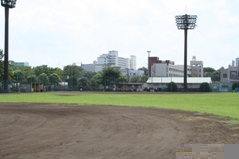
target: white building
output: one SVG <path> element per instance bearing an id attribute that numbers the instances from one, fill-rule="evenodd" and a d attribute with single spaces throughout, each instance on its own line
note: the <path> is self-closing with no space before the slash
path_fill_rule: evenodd
<path id="1" fill-rule="evenodd" d="M 128 68 L 131 69 L 136 69 L 136 56 L 132 55 L 131 54 L 130 58 L 126 58 L 120 57 L 118 55 L 118 51 L 112 50 L 107 54 L 105 54 L 99 55 L 101 56 L 97 58 L 97 64 L 108 66 L 116 67 L 120 67 L 122 69 Z"/>
<path id="2" fill-rule="evenodd" d="M 167 87 L 168 83 L 172 82 L 176 83 L 178 88 L 183 88 L 184 82 L 184 78 L 182 77 L 149 77 L 146 83 L 147 83 L 147 87 L 152 88 L 160 88 L 162 89 Z M 199 88 L 201 83 L 206 82 L 210 84 L 212 83 L 211 78 L 209 77 L 188 77 L 187 80 L 187 87 L 188 89 L 193 88 Z"/>
<path id="3" fill-rule="evenodd" d="M 154 77 L 183 77 L 184 75 L 184 66 L 182 65 L 174 65 L 174 62 L 172 61 L 166 60 L 168 61 L 162 61 L 159 63 L 153 63 L 153 65 L 151 67 L 151 76 Z M 188 68 L 187 72 L 188 76 L 191 74 L 191 68 L 189 65 Z"/>
<path id="4" fill-rule="evenodd" d="M 225 69 L 223 68 L 220 69 L 220 81 L 222 84 L 226 84 L 231 82 L 232 83 L 237 82 L 239 79 L 239 66 L 230 66 L 229 64 L 228 68 Z"/>
<path id="5" fill-rule="evenodd" d="M 136 56 L 132 55 L 130 57 L 130 67 L 129 68 L 136 70 Z"/>
<path id="6" fill-rule="evenodd" d="M 94 61 L 93 64 L 82 64 L 81 66 L 82 68 L 90 71 L 97 72 L 101 71 L 104 67 L 117 67 L 121 69 L 132 69 L 136 70 L 136 56 L 132 55 L 128 58 L 119 57 L 118 55 L 118 51 L 112 50 L 107 53 L 109 54 L 103 54 L 98 57 L 97 56 L 97 61 Z"/>
<path id="7" fill-rule="evenodd" d="M 131 69 L 125 68 L 127 69 L 121 69 L 122 74 L 126 75 L 129 79 L 133 77 L 134 76 L 143 76 L 144 75 L 144 71 L 142 70 L 137 70 Z"/>
<path id="8" fill-rule="evenodd" d="M 194 77 L 203 77 L 203 61 L 198 61 L 196 60 L 196 56 L 193 56 L 192 60 L 190 61 L 191 71 L 191 76 Z"/>

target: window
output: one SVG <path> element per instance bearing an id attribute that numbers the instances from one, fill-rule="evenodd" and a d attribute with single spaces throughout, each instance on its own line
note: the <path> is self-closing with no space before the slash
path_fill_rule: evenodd
<path id="1" fill-rule="evenodd" d="M 223 74 L 223 78 L 227 78 L 227 74 Z"/>

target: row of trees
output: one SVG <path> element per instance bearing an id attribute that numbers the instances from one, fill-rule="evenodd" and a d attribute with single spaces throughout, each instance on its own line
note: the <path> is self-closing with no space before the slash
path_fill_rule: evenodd
<path id="1" fill-rule="evenodd" d="M 214 82 L 219 82 L 220 80 L 220 69 L 216 70 L 213 68 L 209 67 L 205 67 L 204 69 L 203 67 L 204 77 L 211 77 L 211 80 Z"/>
<path id="2" fill-rule="evenodd" d="M 32 67 L 21 67 L 12 65 L 10 61 L 9 68 L 9 79 L 10 83 L 30 83 L 39 82 L 46 86 L 49 85 L 53 85 L 58 87 L 60 82 L 67 82 L 70 89 L 75 89 L 96 90 L 108 88 L 108 89 L 112 89 L 116 83 L 125 83 L 129 82 L 144 83 L 147 81 L 147 76 L 145 75 L 141 77 L 135 76 L 129 79 L 127 76 L 121 73 L 120 69 L 112 67 L 108 67 L 97 73 L 89 71 L 87 71 L 76 65 L 68 65 L 63 68 L 64 69 L 48 67 L 47 65 L 43 65 L 31 68 Z M 3 67 L 3 62 L 0 58 L 0 82 L 3 81 L 3 76 L 4 72 Z"/>

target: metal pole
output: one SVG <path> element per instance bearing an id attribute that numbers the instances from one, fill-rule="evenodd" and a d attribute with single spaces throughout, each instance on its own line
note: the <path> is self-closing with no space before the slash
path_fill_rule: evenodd
<path id="1" fill-rule="evenodd" d="M 185 28 L 184 31 L 184 91 L 187 91 L 187 28 Z"/>
<path id="2" fill-rule="evenodd" d="M 8 92 L 8 44 L 9 40 L 8 38 L 9 30 L 8 32 L 9 28 L 9 8 L 7 7 L 5 7 L 5 45 L 4 52 L 5 50 L 4 61 L 4 91 L 7 92 Z"/>

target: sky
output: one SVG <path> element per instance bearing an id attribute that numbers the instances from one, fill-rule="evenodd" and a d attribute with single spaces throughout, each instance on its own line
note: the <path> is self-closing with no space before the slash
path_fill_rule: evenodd
<path id="1" fill-rule="evenodd" d="M 129 58 L 131 54 L 136 56 L 137 69 L 144 66 L 147 67 L 147 59 L 148 55 L 147 51 L 151 51 L 151 56 L 157 56 L 161 60 L 170 60 L 178 64 L 184 64 L 184 31 L 176 29 L 175 16 L 187 14 L 198 16 L 196 29 L 188 31 L 188 65 L 193 56 L 204 62 L 204 67 L 212 67 L 216 69 L 223 67 L 228 67 L 236 57 L 239 57 L 239 0 L 133 0 L 52 0 L 48 1 L 38 0 L 31 1 L 27 0 L 17 0 L 16 8 L 10 9 L 9 24 L 9 59 L 18 62 L 27 62 L 33 67 L 43 65 L 47 65 L 50 67 L 62 67 L 75 63 L 76 65 L 93 63 L 101 54 L 106 53 L 110 50 L 117 50 L 120 57 Z M 4 49 L 4 8 L 0 6 L 0 49 Z"/>

